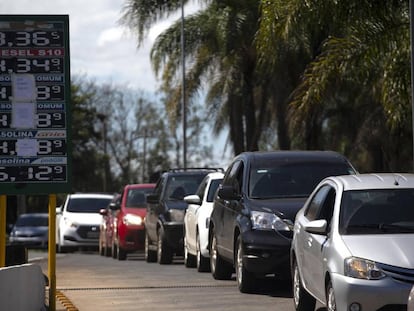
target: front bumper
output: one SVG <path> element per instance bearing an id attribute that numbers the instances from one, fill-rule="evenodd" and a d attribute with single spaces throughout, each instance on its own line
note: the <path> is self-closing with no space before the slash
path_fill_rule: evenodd
<path id="1" fill-rule="evenodd" d="M 290 278 L 290 252 L 291 240 L 290 236 L 284 236 L 274 231 L 254 230 L 243 232 L 242 234 L 242 238 L 244 250 L 243 263 L 246 269 L 250 272 L 260 275 L 274 274 L 285 278 Z"/>
<path id="2" fill-rule="evenodd" d="M 80 225 L 77 227 L 71 227 L 64 230 L 63 235 L 62 246 L 99 246 L 99 238 L 100 232 L 99 225 Z"/>
<path id="3" fill-rule="evenodd" d="M 143 250 L 145 246 L 145 230 L 144 226 L 123 226 L 118 229 L 118 243 L 121 248 L 127 251 L 134 251 Z"/>
<path id="4" fill-rule="evenodd" d="M 332 273 L 331 278 L 337 306 L 337 310 L 349 310 L 350 304 L 357 303 L 361 306 L 361 310 L 407 310 L 408 299 L 412 284 L 395 280 L 391 277 L 387 277 L 379 280 L 365 280 L 348 277 L 340 274 Z"/>
<path id="5" fill-rule="evenodd" d="M 169 247 L 176 251 L 181 252 L 179 253 L 183 252 L 184 244 L 183 242 L 184 238 L 184 223 L 182 222 L 164 222 L 163 225 L 166 241 Z"/>

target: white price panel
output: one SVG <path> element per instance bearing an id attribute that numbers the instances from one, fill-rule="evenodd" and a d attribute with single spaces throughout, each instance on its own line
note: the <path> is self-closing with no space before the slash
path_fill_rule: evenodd
<path id="1" fill-rule="evenodd" d="M 69 15 L 0 15 L 0 186 L 5 190 L 4 194 L 42 194 L 71 192 L 71 143 L 70 82 Z M 19 85 L 12 81 L 23 81 Z M 25 113 L 26 107 L 32 110 Z M 26 86 L 29 81 L 34 84 Z"/>

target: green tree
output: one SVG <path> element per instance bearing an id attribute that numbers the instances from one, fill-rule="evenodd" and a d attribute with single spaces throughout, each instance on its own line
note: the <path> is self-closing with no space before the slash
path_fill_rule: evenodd
<path id="1" fill-rule="evenodd" d="M 304 50 L 309 60 L 301 80 L 296 86 L 290 101 L 288 118 L 295 146 L 309 149 L 332 148 L 343 152 L 356 162 L 360 163 L 364 170 L 407 170 L 410 150 L 401 146 L 410 146 L 410 107 L 409 102 L 410 78 L 409 74 L 410 62 L 408 1 L 315 1 L 262 1 L 262 20 L 259 33 L 259 49 L 266 63 L 276 65 L 280 60 L 277 56 L 270 60 L 266 57 L 269 51 L 281 42 L 289 44 L 297 51 Z"/>
<path id="2" fill-rule="evenodd" d="M 199 93 L 207 90 L 206 100 L 209 114 L 214 118 L 216 134 L 228 125 L 233 147 L 235 154 L 246 150 L 257 150 L 259 141 L 262 131 L 262 125 L 266 115 L 264 91 L 265 81 L 259 78 L 256 69 L 256 52 L 253 42 L 259 19 L 258 10 L 259 1 L 205 1 L 205 6 L 198 13 L 185 17 L 185 28 L 186 90 L 187 102 L 194 103 Z M 166 105 L 171 120 L 176 123 L 180 118 L 180 103 L 182 88 L 182 80 L 179 76 L 182 65 L 180 37 L 181 33 L 181 21 L 177 21 L 172 26 L 159 36 L 152 49 L 151 58 L 156 73 L 161 73 L 163 84 L 162 91 L 167 94 Z M 125 8 L 122 22 L 137 33 L 138 44 L 142 43 L 146 33 L 155 22 L 178 9 L 180 1 L 158 1 L 128 0 Z"/>

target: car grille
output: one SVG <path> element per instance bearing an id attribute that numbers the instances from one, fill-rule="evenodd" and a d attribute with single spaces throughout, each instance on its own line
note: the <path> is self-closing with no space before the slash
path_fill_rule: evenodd
<path id="1" fill-rule="evenodd" d="M 77 232 L 80 237 L 84 239 L 94 239 L 98 240 L 99 238 L 99 226 L 96 225 L 92 226 L 82 225 L 78 227 Z"/>
<path id="2" fill-rule="evenodd" d="M 397 281 L 403 282 L 411 284 L 414 284 L 414 269 L 409 269 L 393 266 L 382 264 L 378 264 L 379 267 L 390 277 Z"/>

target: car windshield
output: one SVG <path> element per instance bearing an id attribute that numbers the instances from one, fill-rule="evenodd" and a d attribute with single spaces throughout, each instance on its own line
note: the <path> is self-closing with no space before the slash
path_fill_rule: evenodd
<path id="1" fill-rule="evenodd" d="M 205 176 L 205 174 L 201 175 L 186 175 L 172 176 L 168 181 L 166 188 L 166 197 L 170 200 L 183 200 L 184 197 L 190 194 L 195 194 L 199 185 Z"/>
<path id="2" fill-rule="evenodd" d="M 296 162 L 288 163 L 280 161 L 276 161 L 272 163 L 260 163 L 261 165 L 255 164 L 251 169 L 250 175 L 249 190 L 250 197 L 254 199 L 287 198 L 285 197 L 307 197 L 322 179 L 329 176 L 354 174 L 353 169 L 344 163 L 310 162 Z"/>
<path id="3" fill-rule="evenodd" d="M 19 227 L 32 227 L 48 226 L 48 217 L 46 216 L 26 216 L 22 217 L 19 217 L 15 225 Z"/>
<path id="4" fill-rule="evenodd" d="M 381 189 L 379 190 L 368 190 L 348 191 L 344 192 L 341 203 L 339 230 L 341 234 L 349 235 L 356 234 L 379 234 L 402 233 L 414 233 L 414 189 Z"/>
<path id="5" fill-rule="evenodd" d="M 81 213 L 99 213 L 100 209 L 103 209 L 107 207 L 111 201 L 111 198 L 95 198 L 89 197 L 91 198 L 71 198 L 68 203 L 67 210 L 68 212 Z"/>
<path id="6" fill-rule="evenodd" d="M 126 200 L 126 207 L 131 208 L 141 208 L 146 206 L 146 195 L 152 192 L 154 190 L 151 188 L 141 188 L 139 189 L 129 189 Z"/>

